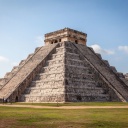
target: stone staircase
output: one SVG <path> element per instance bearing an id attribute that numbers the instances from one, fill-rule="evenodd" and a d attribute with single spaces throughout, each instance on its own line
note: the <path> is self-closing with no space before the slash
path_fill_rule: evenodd
<path id="1" fill-rule="evenodd" d="M 98 85 L 99 83 L 93 79 L 96 75 L 88 71 L 92 70 L 88 63 L 84 63 L 79 54 L 78 54 L 76 49 L 73 49 L 69 43 L 62 43 L 61 42 L 60 47 L 56 48 L 56 51 L 50 56 L 49 60 L 47 60 L 45 65 L 41 70 L 39 74 L 37 74 L 35 80 L 32 81 L 29 87 L 27 87 L 25 91 L 21 97 L 21 101 L 28 102 L 70 102 L 91 101 L 110 101 L 110 96 L 108 93 L 108 88 L 104 87 Z"/>
<path id="2" fill-rule="evenodd" d="M 64 67 L 65 69 L 64 63 L 64 59 L 65 53 L 64 49 L 60 52 L 60 48 L 63 46 L 59 46 L 61 47 L 59 48 L 56 48 L 56 52 L 50 56 L 49 60 L 47 60 L 45 66 L 41 68 L 40 73 L 36 75 L 35 80 L 33 80 L 28 88 L 27 87 L 24 93 L 21 97 L 21 101 L 28 102 L 65 102 L 65 94 L 64 77 Z"/>
<path id="3" fill-rule="evenodd" d="M 3 79 L 1 79 L 0 99 L 1 101 L 4 97 L 5 100 L 9 98 L 13 101 L 15 101 L 15 99 L 19 99 L 19 98 L 21 94 L 24 90 L 35 77 L 35 76 L 38 72 L 44 63 L 47 58 L 47 57 L 54 49 L 58 44 L 53 44 L 55 45 L 43 46 L 45 47 L 36 48 L 34 53 L 29 55 L 27 58 L 27 59 L 21 61 L 21 64 L 20 62 L 19 66 L 14 67 L 10 73 L 7 73 Z"/>
<path id="4" fill-rule="evenodd" d="M 7 85 L 5 84 L 10 81 L 12 78 L 12 77 L 16 75 L 19 70 L 23 67 L 25 63 L 27 63 L 36 52 L 38 52 L 39 49 L 41 49 L 41 47 L 37 47 L 34 52 L 34 53 L 28 55 L 28 56 L 25 60 L 21 60 L 21 61 L 18 66 L 14 66 L 11 72 L 7 72 L 4 77 L 5 78 L 1 78 L 0 81 L 0 89 L 1 89 L 5 86 L 3 85 Z"/>

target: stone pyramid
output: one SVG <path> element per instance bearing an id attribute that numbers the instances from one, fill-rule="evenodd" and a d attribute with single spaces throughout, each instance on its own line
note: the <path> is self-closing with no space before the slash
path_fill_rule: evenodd
<path id="1" fill-rule="evenodd" d="M 118 73 L 115 68 L 109 65 L 108 61 L 102 59 L 100 54 L 96 54 L 93 49 L 86 46 L 86 40 L 87 34 L 68 28 L 64 28 L 64 29 L 49 33 L 45 35 L 45 46 L 37 48 L 34 53 L 29 55 L 27 59 L 21 61 L 20 65 L 14 68 L 10 73 L 7 73 L 3 79 L 0 79 L 0 87 L 1 85 L 0 94 L 0 100 L 2 103 L 3 98 L 7 101 L 18 102 L 16 101 L 25 102 L 77 102 L 100 101 L 115 101 L 128 102 L 128 85 L 127 74 L 126 77 L 121 73 Z"/>

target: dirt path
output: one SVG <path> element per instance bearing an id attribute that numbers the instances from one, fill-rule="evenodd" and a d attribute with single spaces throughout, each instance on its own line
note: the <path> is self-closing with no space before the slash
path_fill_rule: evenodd
<path id="1" fill-rule="evenodd" d="M 8 104 L 0 104 L 0 106 L 13 107 L 19 107 L 32 108 L 42 108 L 55 109 L 89 109 L 92 108 L 90 109 L 96 108 L 100 108 L 98 109 L 103 108 L 128 108 L 128 106 L 55 106 L 57 107 L 49 106 L 42 106 L 28 105 L 22 105 Z"/>

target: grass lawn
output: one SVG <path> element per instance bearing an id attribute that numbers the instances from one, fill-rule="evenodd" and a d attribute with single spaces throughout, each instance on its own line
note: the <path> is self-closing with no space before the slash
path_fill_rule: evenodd
<path id="1" fill-rule="evenodd" d="M 128 128 L 128 109 L 78 109 L 74 110 L 68 109 L 70 110 L 58 109 L 44 109 L 24 108 L 19 108 L 13 107 L 15 108 L 7 107 L 3 107 L 5 106 L 1 107 L 0 108 L 0 128 Z"/>
<path id="2" fill-rule="evenodd" d="M 18 103 L 14 103 L 12 104 L 21 105 L 29 105 L 44 106 L 58 106 L 56 105 L 63 106 L 128 106 L 128 103 L 118 102 L 76 102 L 62 103 L 31 103 L 17 102 Z"/>

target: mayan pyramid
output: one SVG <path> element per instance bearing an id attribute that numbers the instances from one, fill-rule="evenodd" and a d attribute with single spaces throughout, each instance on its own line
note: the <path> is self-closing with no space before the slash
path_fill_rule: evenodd
<path id="1" fill-rule="evenodd" d="M 94 52 L 92 48 L 86 46 L 86 42 L 87 34 L 82 32 L 67 28 L 65 28 L 60 30 L 53 32 L 45 34 L 45 46 L 40 47 L 35 49 L 35 52 L 27 57 L 27 59 L 21 61 L 19 65 L 13 68 L 11 72 L 7 73 L 4 78 L 0 79 L 0 101 L 2 102 L 4 98 L 6 101 L 17 102 L 78 102 L 101 101 L 115 101 L 128 102 L 128 73 L 125 77 L 122 73 L 118 73 L 114 67 L 109 65 L 108 61 L 102 59 L 101 55 Z"/>

